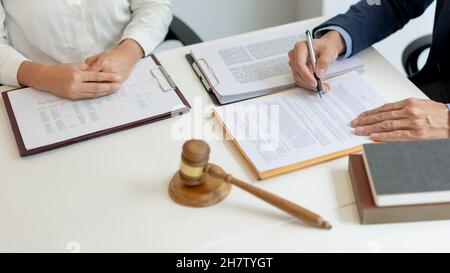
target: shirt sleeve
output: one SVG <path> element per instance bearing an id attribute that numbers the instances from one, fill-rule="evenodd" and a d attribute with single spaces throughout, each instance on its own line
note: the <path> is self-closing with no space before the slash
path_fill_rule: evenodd
<path id="1" fill-rule="evenodd" d="M 374 5 L 375 1 L 371 1 L 360 0 L 356 4 L 351 6 L 349 10 L 344 14 L 340 14 L 334 17 L 320 25 L 316 29 L 332 26 L 338 26 L 347 31 L 352 38 L 352 49 L 351 54 L 354 55 L 358 53 L 362 50 L 382 40 L 405 26 L 411 20 L 423 14 L 428 7 L 435 1 L 433 0 L 395 0 L 377 1 L 382 3 Z"/>
<path id="2" fill-rule="evenodd" d="M 343 38 L 346 45 L 346 52 L 339 57 L 344 59 L 350 57 L 352 54 L 352 49 L 353 43 L 352 39 L 350 35 L 346 30 L 341 27 L 337 26 L 327 26 L 329 27 L 325 27 L 317 29 L 314 33 L 314 37 L 316 38 L 320 38 L 328 32 L 333 30 L 339 32 L 339 33 Z"/>
<path id="3" fill-rule="evenodd" d="M 128 39 L 135 40 L 142 48 L 147 56 L 163 41 L 168 32 L 169 27 L 172 20 L 172 6 L 170 0 L 130 0 L 130 9 L 132 13 L 132 19 L 125 29 L 123 33 L 121 41 Z"/>
<path id="4" fill-rule="evenodd" d="M 18 82 L 17 77 L 18 70 L 22 62 L 28 60 L 21 54 L 9 44 L 7 27 L 6 24 L 6 16 L 5 11 L 2 4 L 0 4 L 0 83 L 6 85 L 19 86 Z"/>
<path id="5" fill-rule="evenodd" d="M 447 105 L 449 109 L 450 112 L 450 104 L 447 104 Z"/>

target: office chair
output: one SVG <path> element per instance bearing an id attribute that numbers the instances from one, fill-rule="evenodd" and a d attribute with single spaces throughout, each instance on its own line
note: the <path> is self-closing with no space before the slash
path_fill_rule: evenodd
<path id="1" fill-rule="evenodd" d="M 432 44 L 432 35 L 426 35 L 415 40 L 410 44 L 406 48 L 403 53 L 402 60 L 403 66 L 407 74 L 408 78 L 410 78 L 419 72 L 418 63 L 420 55 L 426 50 L 430 48 Z"/>
<path id="2" fill-rule="evenodd" d="M 188 25 L 178 18 L 179 17 L 174 16 L 173 20 L 169 28 L 169 31 L 165 39 L 165 41 L 171 40 L 175 40 L 179 41 L 184 45 L 186 46 L 203 42 L 203 41 Z"/>

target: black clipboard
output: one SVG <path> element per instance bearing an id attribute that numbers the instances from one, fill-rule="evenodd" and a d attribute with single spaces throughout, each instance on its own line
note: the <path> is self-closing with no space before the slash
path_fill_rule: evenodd
<path id="1" fill-rule="evenodd" d="M 204 87 L 206 91 L 210 97 L 212 101 L 216 106 L 221 106 L 226 104 L 221 104 L 220 102 L 213 91 L 209 83 L 208 84 L 208 79 L 200 72 L 194 68 L 195 63 L 196 63 L 194 58 L 193 58 L 192 54 L 187 54 L 185 57 L 188 62 L 200 81 Z"/>
<path id="2" fill-rule="evenodd" d="M 225 103 L 221 103 L 215 94 L 212 88 L 214 88 L 213 86 L 207 77 L 202 73 L 201 68 L 196 69 L 195 66 L 196 66 L 196 62 L 192 55 L 193 54 L 187 54 L 185 57 L 188 62 L 200 81 L 204 87 L 204 88 L 210 97 L 213 103 L 217 106 L 223 106 L 232 104 L 256 98 L 261 96 L 257 96 Z"/>

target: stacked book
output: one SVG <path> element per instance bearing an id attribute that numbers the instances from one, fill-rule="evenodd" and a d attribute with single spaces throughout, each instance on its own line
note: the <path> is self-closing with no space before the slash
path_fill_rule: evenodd
<path id="1" fill-rule="evenodd" d="M 381 144 L 367 144 L 363 146 L 363 155 L 350 155 L 349 170 L 361 223 L 366 224 L 394 223 L 405 222 L 439 220 L 450 219 L 450 171 L 448 157 L 450 153 L 450 140 L 438 140 L 434 141 L 408 142 Z"/>

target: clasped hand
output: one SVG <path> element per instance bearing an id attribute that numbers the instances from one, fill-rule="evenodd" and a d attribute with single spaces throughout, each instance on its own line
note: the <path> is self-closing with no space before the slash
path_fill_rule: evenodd
<path id="1" fill-rule="evenodd" d="M 19 83 L 23 85 L 32 87 L 49 92 L 59 97 L 74 100 L 95 98 L 111 94 L 119 90 L 122 84 L 129 76 L 134 66 L 144 55 L 143 51 L 137 42 L 130 40 L 125 40 L 119 45 L 113 49 L 91 57 L 80 63 L 46 64 L 41 64 L 28 61 L 22 63 L 19 69 L 18 76 Z"/>

